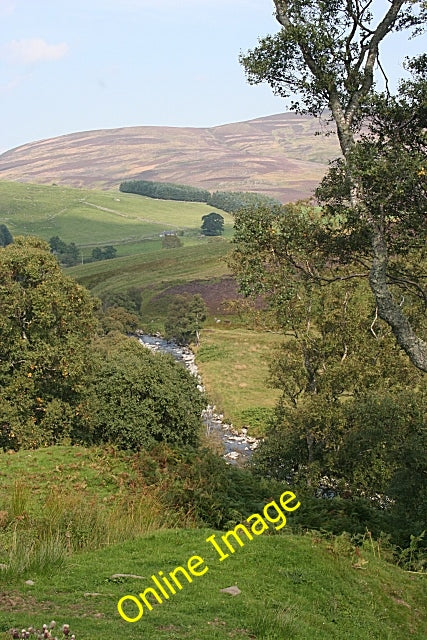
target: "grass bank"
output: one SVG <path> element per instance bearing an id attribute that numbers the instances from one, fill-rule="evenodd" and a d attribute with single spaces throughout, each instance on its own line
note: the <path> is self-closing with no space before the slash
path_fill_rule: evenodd
<path id="1" fill-rule="evenodd" d="M 269 358 L 274 350 L 283 340 L 282 336 L 274 333 L 253 331 L 242 328 L 221 329 L 217 326 L 203 329 L 200 345 L 196 353 L 196 361 L 209 396 L 218 409 L 237 427 L 249 425 L 254 435 L 262 435 L 267 421 L 278 399 L 280 392 L 267 384 Z"/>
<path id="2" fill-rule="evenodd" d="M 103 245 L 118 245 L 120 255 L 125 255 L 143 252 L 149 248 L 148 239 L 159 240 L 159 235 L 164 231 L 190 230 L 188 241 L 191 245 L 196 240 L 191 235 L 200 230 L 202 216 L 213 211 L 219 212 L 225 219 L 226 236 L 231 233 L 233 222 L 232 216 L 202 203 L 197 203 L 157 200 L 131 194 L 126 194 L 116 191 L 102 191 L 0 181 L 0 223 L 6 224 L 13 235 L 37 235 L 46 240 L 57 235 L 67 243 L 74 242 L 82 249 L 84 257 L 90 256 L 92 247 Z M 125 252 L 129 246 L 129 253 Z"/>
<path id="3" fill-rule="evenodd" d="M 59 571 L 46 575 L 29 574 L 24 577 L 33 581 L 33 585 L 26 585 L 24 579 L 6 582 L 0 577 L 0 639 L 9 637 L 3 632 L 12 627 L 20 628 L 54 620 L 69 623 L 78 640 L 146 639 L 225 640 L 231 639 L 282 640 L 287 637 L 296 640 L 394 640 L 401 638 L 425 639 L 426 576 L 407 573 L 375 557 L 366 549 L 355 555 L 353 548 L 330 544 L 315 535 L 297 536 L 286 532 L 280 536 L 264 534 L 247 542 L 222 562 L 207 538 L 213 530 L 189 530 L 160 531 L 94 552 L 81 553 Z M 138 622 L 128 623 L 119 616 L 116 603 L 124 595 L 136 595 L 152 584 L 150 576 L 162 570 L 166 574 L 179 566 L 186 566 L 188 559 L 195 555 L 202 557 L 208 570 L 190 584 L 183 578 L 182 590 L 145 612 Z M 220 590 L 232 586 L 238 586 L 240 594 L 233 596 Z M 133 604 L 128 602 L 130 618 L 136 615 Z M 131 574 L 135 577 L 112 577 L 117 574 Z"/>

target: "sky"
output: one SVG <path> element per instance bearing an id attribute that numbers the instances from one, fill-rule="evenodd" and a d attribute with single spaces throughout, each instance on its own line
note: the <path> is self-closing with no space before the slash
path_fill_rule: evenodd
<path id="1" fill-rule="evenodd" d="M 249 86 L 238 60 L 238 54 L 256 46 L 258 37 L 277 32 L 279 26 L 274 17 L 272 0 L 0 0 L 0 152 L 33 141 L 79 131 L 145 125 L 205 127 L 246 120 L 286 111 L 288 106 L 283 99 L 274 96 L 267 85 Z M 402 74 L 401 59 L 425 50 L 426 38 L 409 41 L 406 35 L 400 34 L 391 37 L 383 47 L 387 70 L 393 87 Z M 379 0 L 378 4 L 388 6 L 387 0 Z"/>

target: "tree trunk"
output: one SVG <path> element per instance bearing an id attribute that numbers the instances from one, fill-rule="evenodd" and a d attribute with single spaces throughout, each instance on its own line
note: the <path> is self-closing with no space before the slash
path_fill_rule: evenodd
<path id="1" fill-rule="evenodd" d="M 378 310 L 378 314 L 391 328 L 399 345 L 409 357 L 412 363 L 422 371 L 427 372 L 427 343 L 416 335 L 402 309 L 394 300 L 387 285 L 387 272 L 388 260 L 387 247 L 383 228 L 378 225 L 373 225 L 372 234 L 372 242 L 373 256 L 369 279 L 370 286 L 375 298 Z"/>
<path id="2" fill-rule="evenodd" d="M 388 254 L 386 241 L 383 226 L 372 219 L 367 210 L 364 215 L 371 231 L 371 237 L 372 261 L 369 278 L 370 287 L 375 299 L 379 317 L 390 326 L 398 344 L 406 353 L 414 365 L 423 372 L 427 372 L 427 343 L 416 335 L 408 319 L 397 302 L 393 298 L 387 283 Z M 354 143 L 354 138 L 350 127 L 343 115 L 338 101 L 331 100 L 331 107 L 337 128 L 341 149 L 346 160 Z M 362 204 L 363 211 L 363 198 L 356 183 L 352 192 L 352 202 L 353 206 Z"/>

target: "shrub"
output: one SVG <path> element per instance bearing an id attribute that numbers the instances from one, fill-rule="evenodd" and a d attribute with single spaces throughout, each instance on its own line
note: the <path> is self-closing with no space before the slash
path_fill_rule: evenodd
<path id="1" fill-rule="evenodd" d="M 205 404 L 204 398 L 197 388 L 197 380 L 181 365 L 175 362 L 172 357 L 160 354 L 153 354 L 136 340 L 116 334 L 111 334 L 97 342 L 99 353 L 96 372 L 96 384 L 90 392 L 91 413 L 93 417 L 92 430 L 92 439 L 97 442 L 114 442 L 121 448 L 137 450 L 151 446 L 156 442 L 166 442 L 179 445 L 197 445 L 201 424 L 201 412 Z"/>

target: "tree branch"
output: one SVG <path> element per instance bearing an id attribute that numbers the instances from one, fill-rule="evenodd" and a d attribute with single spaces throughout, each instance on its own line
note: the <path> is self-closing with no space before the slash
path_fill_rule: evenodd
<path id="1" fill-rule="evenodd" d="M 422 371 L 427 372 L 427 343 L 416 335 L 400 306 L 394 301 L 387 285 L 387 272 L 388 260 L 387 247 L 383 227 L 377 224 L 373 224 L 373 237 L 372 241 L 373 259 L 369 279 L 371 289 L 375 297 L 378 309 L 378 314 L 391 328 L 400 347 L 407 353 L 414 365 Z"/>
<path id="2" fill-rule="evenodd" d="M 402 6 L 406 0 L 392 0 L 391 5 L 385 16 L 376 28 L 369 45 L 368 54 L 364 70 L 364 77 L 360 88 L 354 92 L 346 109 L 346 121 L 350 127 L 362 100 L 369 92 L 373 84 L 373 71 L 375 62 L 378 57 L 378 50 L 379 44 L 391 29 L 395 22 Z"/>

